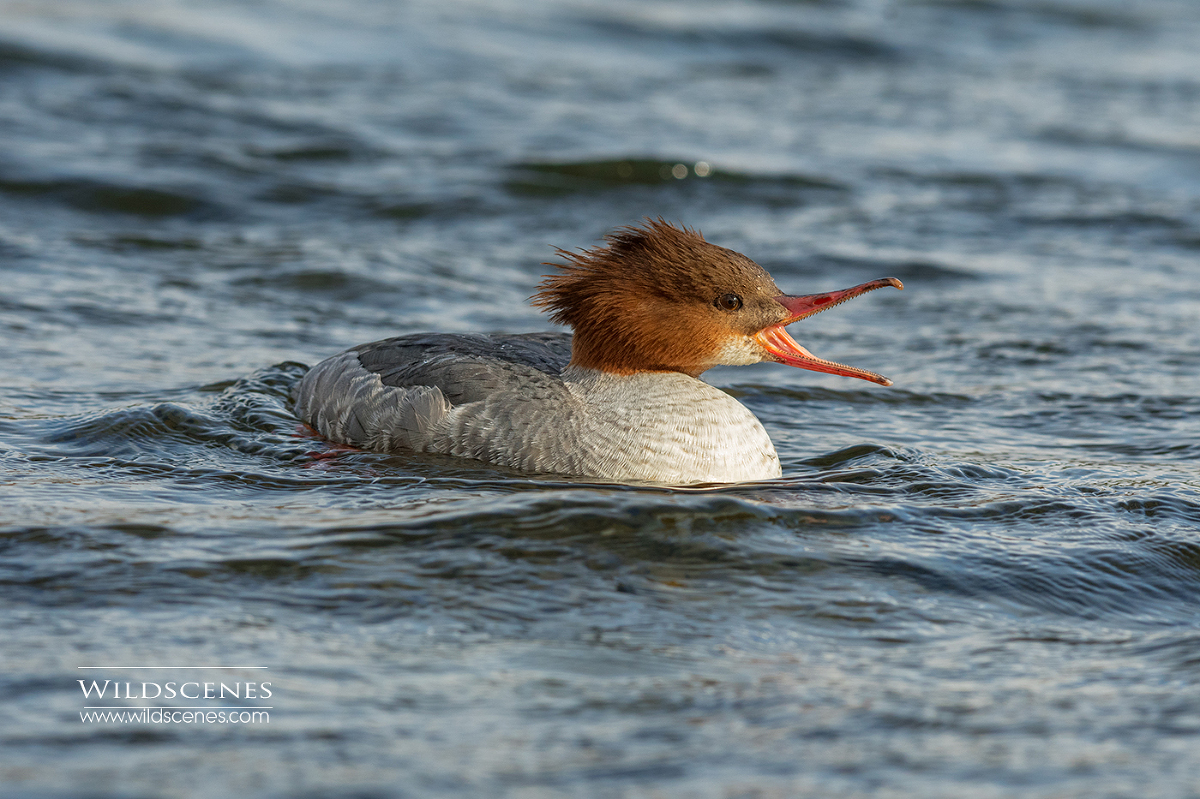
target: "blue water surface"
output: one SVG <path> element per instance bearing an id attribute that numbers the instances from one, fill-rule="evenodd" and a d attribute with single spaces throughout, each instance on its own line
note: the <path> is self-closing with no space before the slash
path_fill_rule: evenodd
<path id="1" fill-rule="evenodd" d="M 0 7 L 0 786 L 10 795 L 48 797 L 1200 797 L 1200 5 L 1184 0 L 605 0 L 15 2 Z M 337 450 L 303 433 L 287 397 L 306 367 L 351 345 L 408 332 L 552 330 L 528 301 L 555 250 L 592 246 L 607 230 L 651 216 L 681 222 L 757 260 L 791 293 L 819 292 L 895 275 L 907 290 L 874 293 L 791 328 L 818 355 L 889 375 L 892 388 L 765 364 L 707 373 L 761 417 L 779 450 L 785 476 L 768 483 L 680 490 L 518 474 L 466 460 Z M 84 721 L 86 707 L 186 706 L 183 697 L 126 698 L 185 681 L 223 683 L 237 695 L 194 703 L 270 714 L 247 723 Z M 79 680 L 121 687 L 100 703 Z"/>

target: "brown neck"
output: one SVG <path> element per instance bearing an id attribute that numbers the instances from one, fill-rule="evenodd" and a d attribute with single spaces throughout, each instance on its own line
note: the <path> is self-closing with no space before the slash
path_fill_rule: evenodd
<path id="1" fill-rule="evenodd" d="M 715 342 L 707 342 L 697 331 L 667 324 L 649 326 L 649 319 L 628 318 L 597 320 L 596 324 L 583 324 L 576 327 L 573 339 L 571 365 L 599 370 L 618 375 L 628 375 L 644 372 L 678 372 L 696 377 L 709 366 L 698 361 L 695 353 L 704 352 L 715 346 Z"/>

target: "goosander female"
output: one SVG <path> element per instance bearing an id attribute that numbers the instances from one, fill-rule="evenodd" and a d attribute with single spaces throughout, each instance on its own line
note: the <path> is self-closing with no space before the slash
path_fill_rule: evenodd
<path id="1" fill-rule="evenodd" d="M 699 232 L 657 220 L 613 231 L 603 245 L 576 253 L 560 250 L 559 273 L 545 278 L 532 300 L 575 334 L 480 335 L 415 334 L 360 345 L 322 362 L 308 372 L 294 390 L 296 415 L 327 439 L 344 445 L 384 452 L 409 450 L 471 458 L 528 472 L 585 476 L 614 481 L 643 481 L 675 485 L 751 481 L 780 477 L 781 467 L 775 448 L 757 417 L 729 395 L 697 379 L 709 367 L 768 361 L 890 385 L 890 380 L 868 371 L 817 358 L 790 337 L 785 326 L 876 288 L 903 285 L 897 278 L 884 278 L 839 291 L 803 296 L 784 295 L 764 269 L 742 254 L 708 243 Z"/>

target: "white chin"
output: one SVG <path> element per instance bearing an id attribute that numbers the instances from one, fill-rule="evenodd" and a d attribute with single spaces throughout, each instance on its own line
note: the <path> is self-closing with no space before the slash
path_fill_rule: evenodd
<path id="1" fill-rule="evenodd" d="M 748 365 L 761 362 L 766 359 L 762 347 L 749 336 L 728 338 L 715 354 L 713 365 Z"/>

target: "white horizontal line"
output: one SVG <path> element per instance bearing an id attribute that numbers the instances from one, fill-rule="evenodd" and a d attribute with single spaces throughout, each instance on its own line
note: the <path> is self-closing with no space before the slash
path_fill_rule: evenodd
<path id="1" fill-rule="evenodd" d="M 264 666 L 125 666 L 115 665 L 113 666 L 80 666 L 76 669 L 267 669 L 270 667 Z"/>

